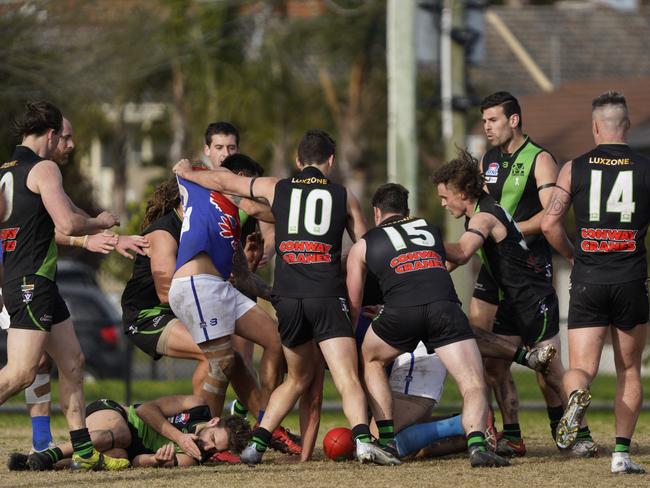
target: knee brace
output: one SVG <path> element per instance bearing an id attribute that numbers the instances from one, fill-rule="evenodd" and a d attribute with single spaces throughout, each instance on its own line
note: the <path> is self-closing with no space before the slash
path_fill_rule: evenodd
<path id="1" fill-rule="evenodd" d="M 209 369 L 208 374 L 203 385 L 203 390 L 216 395 L 225 395 L 230 379 L 234 357 L 230 339 L 228 341 L 215 345 L 209 346 L 202 348 L 209 365 Z"/>
<path id="2" fill-rule="evenodd" d="M 50 373 L 45 373 L 43 374 L 37 374 L 32 384 L 25 389 L 25 398 L 27 404 L 39 404 L 49 402 L 51 401 L 51 394 Z"/>

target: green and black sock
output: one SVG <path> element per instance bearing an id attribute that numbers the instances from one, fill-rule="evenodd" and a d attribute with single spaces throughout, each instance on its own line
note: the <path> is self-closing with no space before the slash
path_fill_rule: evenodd
<path id="1" fill-rule="evenodd" d="M 83 458 L 89 458 L 92 456 L 94 448 L 87 428 L 84 428 L 73 431 L 70 431 L 70 436 L 73 448 L 75 454 Z"/>
<path id="2" fill-rule="evenodd" d="M 47 455 L 51 458 L 53 464 L 57 462 L 62 459 L 63 459 L 63 454 L 60 448 L 56 447 L 52 448 L 49 448 L 40 452 Z"/>
<path id="3" fill-rule="evenodd" d="M 258 452 L 265 452 L 271 440 L 272 433 L 262 427 L 258 427 L 253 431 L 252 435 L 251 442 L 254 446 Z"/>
<path id="4" fill-rule="evenodd" d="M 354 440 L 357 441 L 357 440 L 363 443 L 368 443 L 372 442 L 372 439 L 369 428 L 367 424 L 358 424 L 352 428 L 352 432 Z"/>
<path id="5" fill-rule="evenodd" d="M 514 442 L 518 442 L 522 440 L 520 427 L 518 423 L 511 424 L 503 424 L 503 437 L 510 441 Z"/>
<path id="6" fill-rule="evenodd" d="M 620 437 L 616 437 L 615 440 L 615 447 L 614 452 L 630 453 L 630 449 L 631 439 L 627 438 Z"/>
<path id="7" fill-rule="evenodd" d="M 477 431 L 473 431 L 466 436 L 468 450 L 472 450 L 473 448 L 477 447 L 479 451 L 486 451 L 485 441 L 485 437 L 483 432 Z"/>
<path id="8" fill-rule="evenodd" d="M 391 419 L 380 421 L 376 421 L 377 425 L 379 434 L 379 445 L 385 446 L 392 442 L 395 434 L 393 420 Z"/>
<path id="9" fill-rule="evenodd" d="M 584 440 L 593 442 L 593 439 L 591 435 L 590 430 L 588 426 L 587 426 L 580 428 L 577 435 L 577 439 L 580 440 Z"/>
<path id="10" fill-rule="evenodd" d="M 236 399 L 233 404 L 233 412 L 236 414 L 241 416 L 245 418 L 248 414 L 248 410 L 247 409 L 240 401 Z"/>
<path id="11" fill-rule="evenodd" d="M 564 412 L 562 405 L 558 406 L 552 407 L 547 407 L 547 412 L 550 423 L 551 433 L 554 441 L 556 438 L 557 427 L 561 419 Z"/>
<path id="12" fill-rule="evenodd" d="M 519 364 L 526 366 L 528 366 L 528 364 L 526 360 L 526 356 L 529 351 L 525 347 L 521 346 L 519 346 L 513 358 L 513 361 Z"/>

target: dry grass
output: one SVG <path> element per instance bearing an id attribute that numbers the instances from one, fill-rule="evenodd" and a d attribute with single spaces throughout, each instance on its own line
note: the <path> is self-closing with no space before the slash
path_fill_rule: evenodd
<path id="1" fill-rule="evenodd" d="M 545 415 L 537 412 L 523 412 L 521 422 L 529 452 L 525 458 L 514 460 L 511 468 L 493 469 L 471 469 L 466 458 L 462 456 L 408 463 L 398 467 L 360 466 L 357 462 L 336 463 L 323 459 L 320 448 L 316 456 L 318 460 L 307 464 L 281 463 L 282 457 L 273 453 L 267 454 L 264 464 L 253 468 L 242 466 L 208 466 L 185 469 L 137 469 L 116 473 L 105 472 L 91 473 L 50 472 L 46 473 L 9 472 L 5 466 L 0 467 L 0 487 L 31 486 L 37 487 L 144 486 L 197 487 L 203 486 L 242 487 L 258 486 L 263 487 L 279 486 L 292 488 L 306 486 L 340 487 L 364 484 L 373 488 L 403 486 L 479 486 L 502 487 L 571 486 L 649 486 L 650 476 L 614 476 L 609 473 L 609 454 L 597 459 L 581 460 L 563 458 L 551 444 Z M 9 452 L 29 444 L 30 429 L 25 417 L 15 416 L 16 420 L 0 416 L 2 435 L 0 442 L 0 458 L 5 459 Z M 633 458 L 650 468 L 650 412 L 641 415 L 634 443 Z M 589 419 L 595 438 L 607 446 L 613 444 L 613 416 L 607 413 L 601 414 L 594 413 Z M 340 415 L 327 415 L 323 418 L 321 437 L 330 427 L 343 424 Z M 55 424 L 57 437 L 64 438 L 65 432 L 59 421 Z M 287 424 L 295 428 L 294 419 Z"/>

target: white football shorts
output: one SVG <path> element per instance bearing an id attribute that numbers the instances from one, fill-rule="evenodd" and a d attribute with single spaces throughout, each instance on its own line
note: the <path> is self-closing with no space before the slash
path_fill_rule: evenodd
<path id="1" fill-rule="evenodd" d="M 197 344 L 233 334 L 235 330 L 235 321 L 255 306 L 255 303 L 240 292 L 229 282 L 217 276 L 205 274 L 173 279 L 169 292 L 169 303 L 175 315 L 186 327 Z"/>
<path id="2" fill-rule="evenodd" d="M 389 379 L 391 390 L 403 394 L 433 399 L 438 403 L 442 395 L 447 372 L 437 354 L 428 354 L 425 346 L 421 341 L 413 352 L 402 354 L 395 359 Z"/>

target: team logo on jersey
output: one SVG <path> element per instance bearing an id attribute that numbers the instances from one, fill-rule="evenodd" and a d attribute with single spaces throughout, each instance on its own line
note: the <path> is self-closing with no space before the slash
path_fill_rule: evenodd
<path id="1" fill-rule="evenodd" d="M 222 195 L 217 192 L 210 192 L 210 203 L 222 214 L 218 223 L 220 231 L 220 235 L 222 238 L 231 240 L 231 246 L 236 250 L 238 244 L 240 231 L 238 217 L 229 213 L 224 202 L 230 203 Z"/>
<path id="2" fill-rule="evenodd" d="M 341 306 L 341 310 L 345 313 L 349 313 L 349 309 L 348 304 L 346 299 L 342 297 L 339 297 L 340 304 Z"/>
<path id="3" fill-rule="evenodd" d="M 182 412 L 174 417 L 171 423 L 178 427 L 183 426 L 189 422 L 190 418 L 190 414 L 187 412 Z"/>
<path id="4" fill-rule="evenodd" d="M 33 284 L 23 284 L 25 285 L 21 285 L 21 290 L 23 299 L 23 303 L 27 304 L 31 302 L 33 299 L 33 295 L 35 287 L 35 285 Z"/>
<path id="5" fill-rule="evenodd" d="M 491 163 L 489 163 L 488 168 L 485 174 L 487 176 L 498 176 L 499 164 L 495 162 Z"/>
<path id="6" fill-rule="evenodd" d="M 512 167 L 511 174 L 515 176 L 525 176 L 525 171 L 524 164 L 520 162 L 515 162 Z"/>

